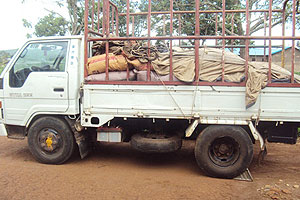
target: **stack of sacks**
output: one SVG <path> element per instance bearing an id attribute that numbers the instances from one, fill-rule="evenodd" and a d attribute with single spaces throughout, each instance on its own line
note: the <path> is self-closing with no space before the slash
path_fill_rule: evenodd
<path id="1" fill-rule="evenodd" d="M 135 69 L 135 73 L 130 70 L 128 80 L 135 80 L 135 77 L 138 77 L 138 81 L 147 81 L 147 75 L 148 63 L 157 59 L 159 51 L 166 51 L 165 47 L 164 49 L 159 46 L 151 46 L 149 49 L 148 47 L 138 43 L 135 41 L 109 41 L 109 52 L 108 57 L 109 63 L 108 67 L 109 75 L 109 80 L 117 81 L 120 80 L 127 80 L 127 69 Z M 88 75 L 90 75 L 84 79 L 87 81 L 103 81 L 107 78 L 105 73 L 106 69 L 106 56 L 105 52 L 106 42 L 95 42 L 92 47 L 92 51 L 94 56 L 88 59 L 87 67 Z M 156 73 L 150 64 L 151 76 L 151 81 L 169 81 L 168 76 L 162 76 Z M 175 77 L 172 79 L 177 81 L 179 80 Z M 148 51 L 150 51 L 150 56 L 148 56 Z"/>
<path id="2" fill-rule="evenodd" d="M 102 73 L 106 71 L 106 54 L 101 54 L 103 55 L 99 55 L 89 58 L 88 61 L 87 65 L 88 75 Z M 122 55 L 114 55 L 113 53 L 109 53 L 108 56 L 109 63 L 108 70 L 111 71 L 126 71 L 128 67 L 128 64 L 124 56 Z"/>
<path id="3" fill-rule="evenodd" d="M 108 68 L 109 74 L 108 73 L 109 80 L 114 81 L 132 80 L 136 80 L 136 74 L 131 70 L 134 68 L 138 70 L 146 70 L 148 65 L 142 63 L 132 55 L 128 54 L 125 50 L 136 44 L 135 42 L 117 41 L 110 41 L 109 44 L 108 64 Z M 93 57 L 89 58 L 87 64 L 88 77 L 85 78 L 86 81 L 106 81 L 106 55 L 105 50 L 106 42 L 95 42 L 92 47 Z M 129 73 L 126 71 L 129 70 Z"/>
<path id="4" fill-rule="evenodd" d="M 109 72 L 109 80 L 112 81 L 126 81 L 127 79 L 127 71 L 115 71 L 113 72 Z M 106 73 L 103 73 L 99 74 L 93 74 L 86 77 L 85 80 L 86 81 L 90 82 L 91 81 L 105 81 L 106 79 Z M 133 81 L 136 80 L 136 75 L 133 71 L 129 71 L 128 78 L 129 81 Z"/>
<path id="5" fill-rule="evenodd" d="M 109 73 L 109 80 L 116 81 L 123 80 L 127 80 L 127 68 L 129 69 L 132 67 L 128 63 L 126 59 L 123 55 L 114 55 L 113 53 L 109 53 L 108 56 L 109 63 L 108 67 Z M 94 56 L 88 59 L 87 67 L 88 75 L 90 75 L 84 79 L 87 81 L 105 81 L 106 79 L 106 54 L 102 54 L 100 55 Z M 129 75 L 128 79 L 131 80 L 135 80 L 135 74 L 131 71 L 129 71 Z"/>

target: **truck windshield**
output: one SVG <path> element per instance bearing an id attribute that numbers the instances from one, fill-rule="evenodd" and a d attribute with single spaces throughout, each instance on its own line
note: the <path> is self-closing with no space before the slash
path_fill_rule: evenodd
<path id="1" fill-rule="evenodd" d="M 33 43 L 28 45 L 22 52 L 19 57 L 10 71 L 10 82 L 9 80 L 10 87 L 22 87 L 26 80 L 28 76 L 31 72 L 48 72 L 53 71 L 60 72 L 65 71 L 66 57 L 68 42 L 64 41 L 65 42 L 53 42 Z"/>

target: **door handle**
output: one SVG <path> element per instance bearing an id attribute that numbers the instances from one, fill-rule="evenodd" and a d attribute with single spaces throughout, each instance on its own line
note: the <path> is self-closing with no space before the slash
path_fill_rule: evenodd
<path id="1" fill-rule="evenodd" d="M 64 88 L 54 88 L 53 91 L 56 92 L 64 92 Z"/>

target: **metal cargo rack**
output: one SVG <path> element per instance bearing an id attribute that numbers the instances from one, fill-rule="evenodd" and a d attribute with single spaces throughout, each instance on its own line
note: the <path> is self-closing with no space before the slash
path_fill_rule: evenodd
<path id="1" fill-rule="evenodd" d="M 194 43 L 193 47 L 195 52 L 195 78 L 194 82 L 188 85 L 200 85 L 245 86 L 248 72 L 249 56 L 249 49 L 257 47 L 250 44 L 252 40 L 263 40 L 265 44 L 260 47 L 264 48 L 264 58 L 268 57 L 269 66 L 268 75 L 268 86 L 275 87 L 300 87 L 300 84 L 295 83 L 294 79 L 295 59 L 295 44 L 296 40 L 300 40 L 300 36 L 296 36 L 296 15 L 298 11 L 299 0 L 285 0 L 282 5 L 282 9 L 273 9 L 273 1 L 269 1 L 269 9 L 249 10 L 249 0 L 245 0 L 245 9 L 233 10 L 226 9 L 226 0 L 222 0 L 222 9 L 218 10 L 200 10 L 200 0 L 195 0 L 194 10 L 174 10 L 174 0 L 170 0 L 170 8 L 166 11 L 152 11 L 151 0 L 148 0 L 148 8 L 147 12 L 130 12 L 130 0 L 126 0 L 126 13 L 120 13 L 117 5 L 108 0 L 85 0 L 85 26 L 84 30 L 85 38 L 85 67 L 87 63 L 89 55 L 89 48 L 91 43 L 97 41 L 102 41 L 106 42 L 106 76 L 105 81 L 96 81 L 88 82 L 88 84 L 116 84 L 147 85 L 183 85 L 187 83 L 173 81 L 173 64 L 172 66 L 173 55 L 172 51 L 176 40 L 181 47 L 181 41 L 186 40 L 190 40 Z M 108 68 L 109 62 L 108 56 L 109 50 L 109 41 L 146 41 L 149 49 L 151 42 L 157 40 L 168 41 L 170 53 L 170 64 L 169 81 L 151 81 L 150 76 L 150 63 L 147 64 L 147 81 L 129 81 L 129 71 L 127 68 L 127 80 L 123 81 L 110 81 Z M 210 47 L 222 48 L 222 79 L 217 82 L 209 82 L 199 81 L 199 56 L 200 40 L 214 40 L 216 44 Z M 281 59 L 282 65 L 284 68 L 285 48 L 285 41 L 292 41 L 291 50 L 292 48 L 291 61 L 291 78 L 290 83 L 271 83 L 272 46 L 272 40 L 278 40 L 282 41 L 282 54 Z M 243 56 L 245 60 L 245 81 L 239 83 L 225 82 L 224 79 L 224 53 L 227 48 L 232 50 L 235 48 L 244 49 L 245 54 Z M 264 18 L 264 36 L 256 36 L 250 35 L 250 16 L 257 13 L 263 14 Z M 200 35 L 200 17 L 207 14 L 215 17 L 215 35 Z M 183 23 L 180 17 L 185 14 L 193 14 L 195 17 L 194 35 L 181 35 Z M 151 18 L 156 15 L 163 15 L 163 22 L 164 36 L 152 36 L 151 25 Z M 244 35 L 236 35 L 234 32 L 234 16 L 242 13 L 245 17 L 245 22 L 246 30 Z M 147 27 L 145 31 L 146 35 L 141 37 L 135 35 L 135 19 L 138 15 L 146 17 Z M 275 13 L 282 15 L 282 36 L 272 36 L 272 18 Z M 286 36 L 286 14 L 287 4 L 292 4 L 292 24 L 291 22 L 292 35 Z M 120 17 L 125 17 L 126 21 L 126 36 L 123 37 L 119 36 Z M 226 19 L 231 19 L 231 33 L 226 32 Z M 170 25 L 169 30 L 170 34 L 166 36 L 166 15 Z M 178 26 L 176 31 L 174 27 L 174 15 L 178 15 Z M 234 45 L 233 40 L 244 41 L 244 45 Z M 87 68 L 83 76 L 87 76 Z M 115 37 L 110 36 L 111 32 Z M 268 48 L 268 55 L 265 53 Z M 177 34 L 172 34 L 175 30 Z M 218 45 L 218 41 L 223 42 Z M 150 49 L 147 53 L 150 54 Z"/>

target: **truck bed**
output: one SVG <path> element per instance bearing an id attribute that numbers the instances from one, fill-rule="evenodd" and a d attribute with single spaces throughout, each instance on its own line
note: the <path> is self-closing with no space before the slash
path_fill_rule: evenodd
<path id="1" fill-rule="evenodd" d="M 197 86 L 181 85 L 177 86 L 151 85 L 99 85 L 87 84 L 83 86 L 83 112 L 82 121 L 83 125 L 88 126 L 94 125 L 95 127 L 104 124 L 111 119 L 116 117 L 129 118 L 154 118 L 177 119 L 189 119 L 200 118 L 202 123 L 210 123 L 213 121 L 224 121 L 225 125 L 227 120 L 243 121 L 259 119 L 261 121 L 280 121 L 293 122 L 300 121 L 299 109 L 300 107 L 300 88 L 286 87 L 267 87 L 262 90 L 255 104 L 246 110 L 245 101 L 245 87 L 227 86 Z M 96 117 L 100 119 L 99 124 L 93 124 L 89 121 L 83 120 L 87 117 Z"/>

